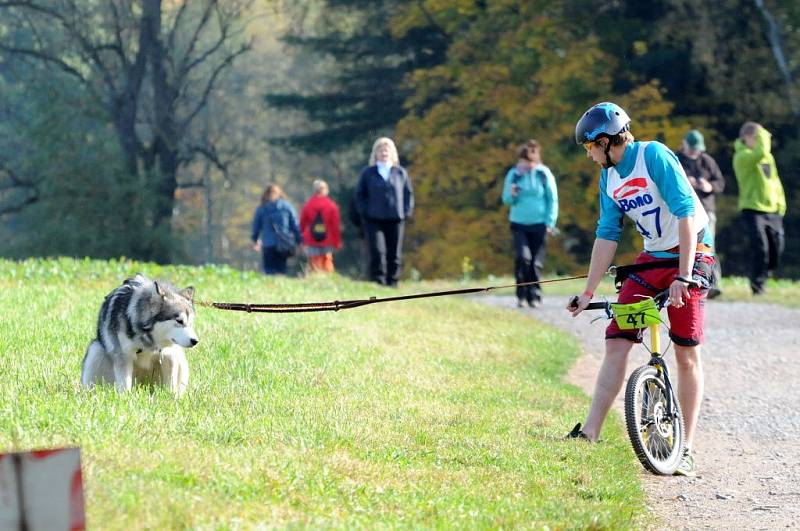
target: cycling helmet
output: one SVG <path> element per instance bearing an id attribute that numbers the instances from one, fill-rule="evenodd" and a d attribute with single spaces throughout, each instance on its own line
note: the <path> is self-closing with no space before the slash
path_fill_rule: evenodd
<path id="1" fill-rule="evenodd" d="M 619 106 L 610 102 L 603 102 L 593 106 L 585 112 L 576 125 L 575 134 L 575 139 L 577 144 L 583 144 L 587 142 L 594 141 L 603 136 L 611 137 L 629 130 L 631 120 L 625 111 Z"/>

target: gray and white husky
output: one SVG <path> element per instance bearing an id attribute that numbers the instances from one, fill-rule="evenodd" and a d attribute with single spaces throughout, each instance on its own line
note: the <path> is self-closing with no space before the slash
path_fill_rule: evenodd
<path id="1" fill-rule="evenodd" d="M 193 304 L 194 287 L 188 287 L 180 291 L 162 281 L 153 281 L 138 273 L 107 295 L 99 312 L 96 337 L 87 348 L 82 364 L 81 382 L 84 386 L 91 387 L 96 384 L 114 384 L 119 392 L 131 390 L 133 382 L 160 385 L 170 390 L 178 397 L 183 394 L 188 383 L 189 369 L 183 347 L 192 348 L 199 342 L 193 326 L 195 315 Z"/>

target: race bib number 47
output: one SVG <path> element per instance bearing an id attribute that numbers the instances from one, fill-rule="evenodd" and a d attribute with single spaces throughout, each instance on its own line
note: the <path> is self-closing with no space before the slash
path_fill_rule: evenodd
<path id="1" fill-rule="evenodd" d="M 660 314 L 655 302 L 651 297 L 638 302 L 629 304 L 613 303 L 611 305 L 614 317 L 620 329 L 637 329 L 646 327 L 661 322 Z"/>

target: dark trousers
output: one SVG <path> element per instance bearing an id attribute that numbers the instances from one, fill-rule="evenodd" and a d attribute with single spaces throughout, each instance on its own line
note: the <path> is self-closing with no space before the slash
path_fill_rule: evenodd
<path id="1" fill-rule="evenodd" d="M 267 247 L 262 247 L 263 272 L 268 275 L 281 274 L 287 274 L 287 256 L 277 252 L 275 246 L 269 246 Z"/>
<path id="2" fill-rule="evenodd" d="M 767 277 L 777 269 L 785 245 L 785 241 L 782 216 L 776 213 L 768 213 L 751 210 L 742 210 L 742 217 L 749 237 L 752 260 L 750 279 L 751 290 L 755 294 L 764 293 Z"/>
<path id="3" fill-rule="evenodd" d="M 511 222 L 511 227 L 515 256 L 515 275 L 516 283 L 523 283 L 541 280 L 545 255 L 546 225 L 542 224 L 524 225 Z M 529 302 L 541 299 L 541 287 L 537 284 L 525 286 L 517 286 L 516 291 L 517 299 Z"/>
<path id="4" fill-rule="evenodd" d="M 380 284 L 393 286 L 397 284 L 401 272 L 402 244 L 404 232 L 404 221 L 394 221 L 367 219 L 363 222 L 370 253 L 370 279 Z"/>

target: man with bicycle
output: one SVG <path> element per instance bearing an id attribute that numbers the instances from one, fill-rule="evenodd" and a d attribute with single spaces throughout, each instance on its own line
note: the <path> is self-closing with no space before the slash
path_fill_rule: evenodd
<path id="1" fill-rule="evenodd" d="M 614 103 L 605 102 L 595 105 L 586 111 L 576 125 L 576 143 L 584 145 L 588 157 L 601 167 L 599 190 L 600 214 L 584 293 L 570 299 L 566 309 L 575 317 L 586 308 L 614 257 L 621 234 L 623 213 L 632 219 L 644 241 L 644 250 L 636 260 L 635 271 L 626 278 L 621 287 L 618 303 L 634 303 L 668 289 L 670 336 L 674 344 L 678 371 L 678 397 L 685 421 L 686 451 L 676 474 L 695 475 L 695 467 L 691 449 L 703 392 L 703 375 L 700 356 L 704 321 L 704 300 L 713 275 L 712 235 L 707 229 L 708 217 L 674 153 L 661 143 L 635 141 L 629 129 L 631 120 L 623 109 Z M 606 352 L 597 379 L 591 406 L 584 426 L 577 424 L 569 436 L 596 441 L 599 437 L 603 422 L 624 382 L 628 355 L 633 344 L 642 341 L 642 330 L 621 330 L 613 320 L 606 330 Z"/>

